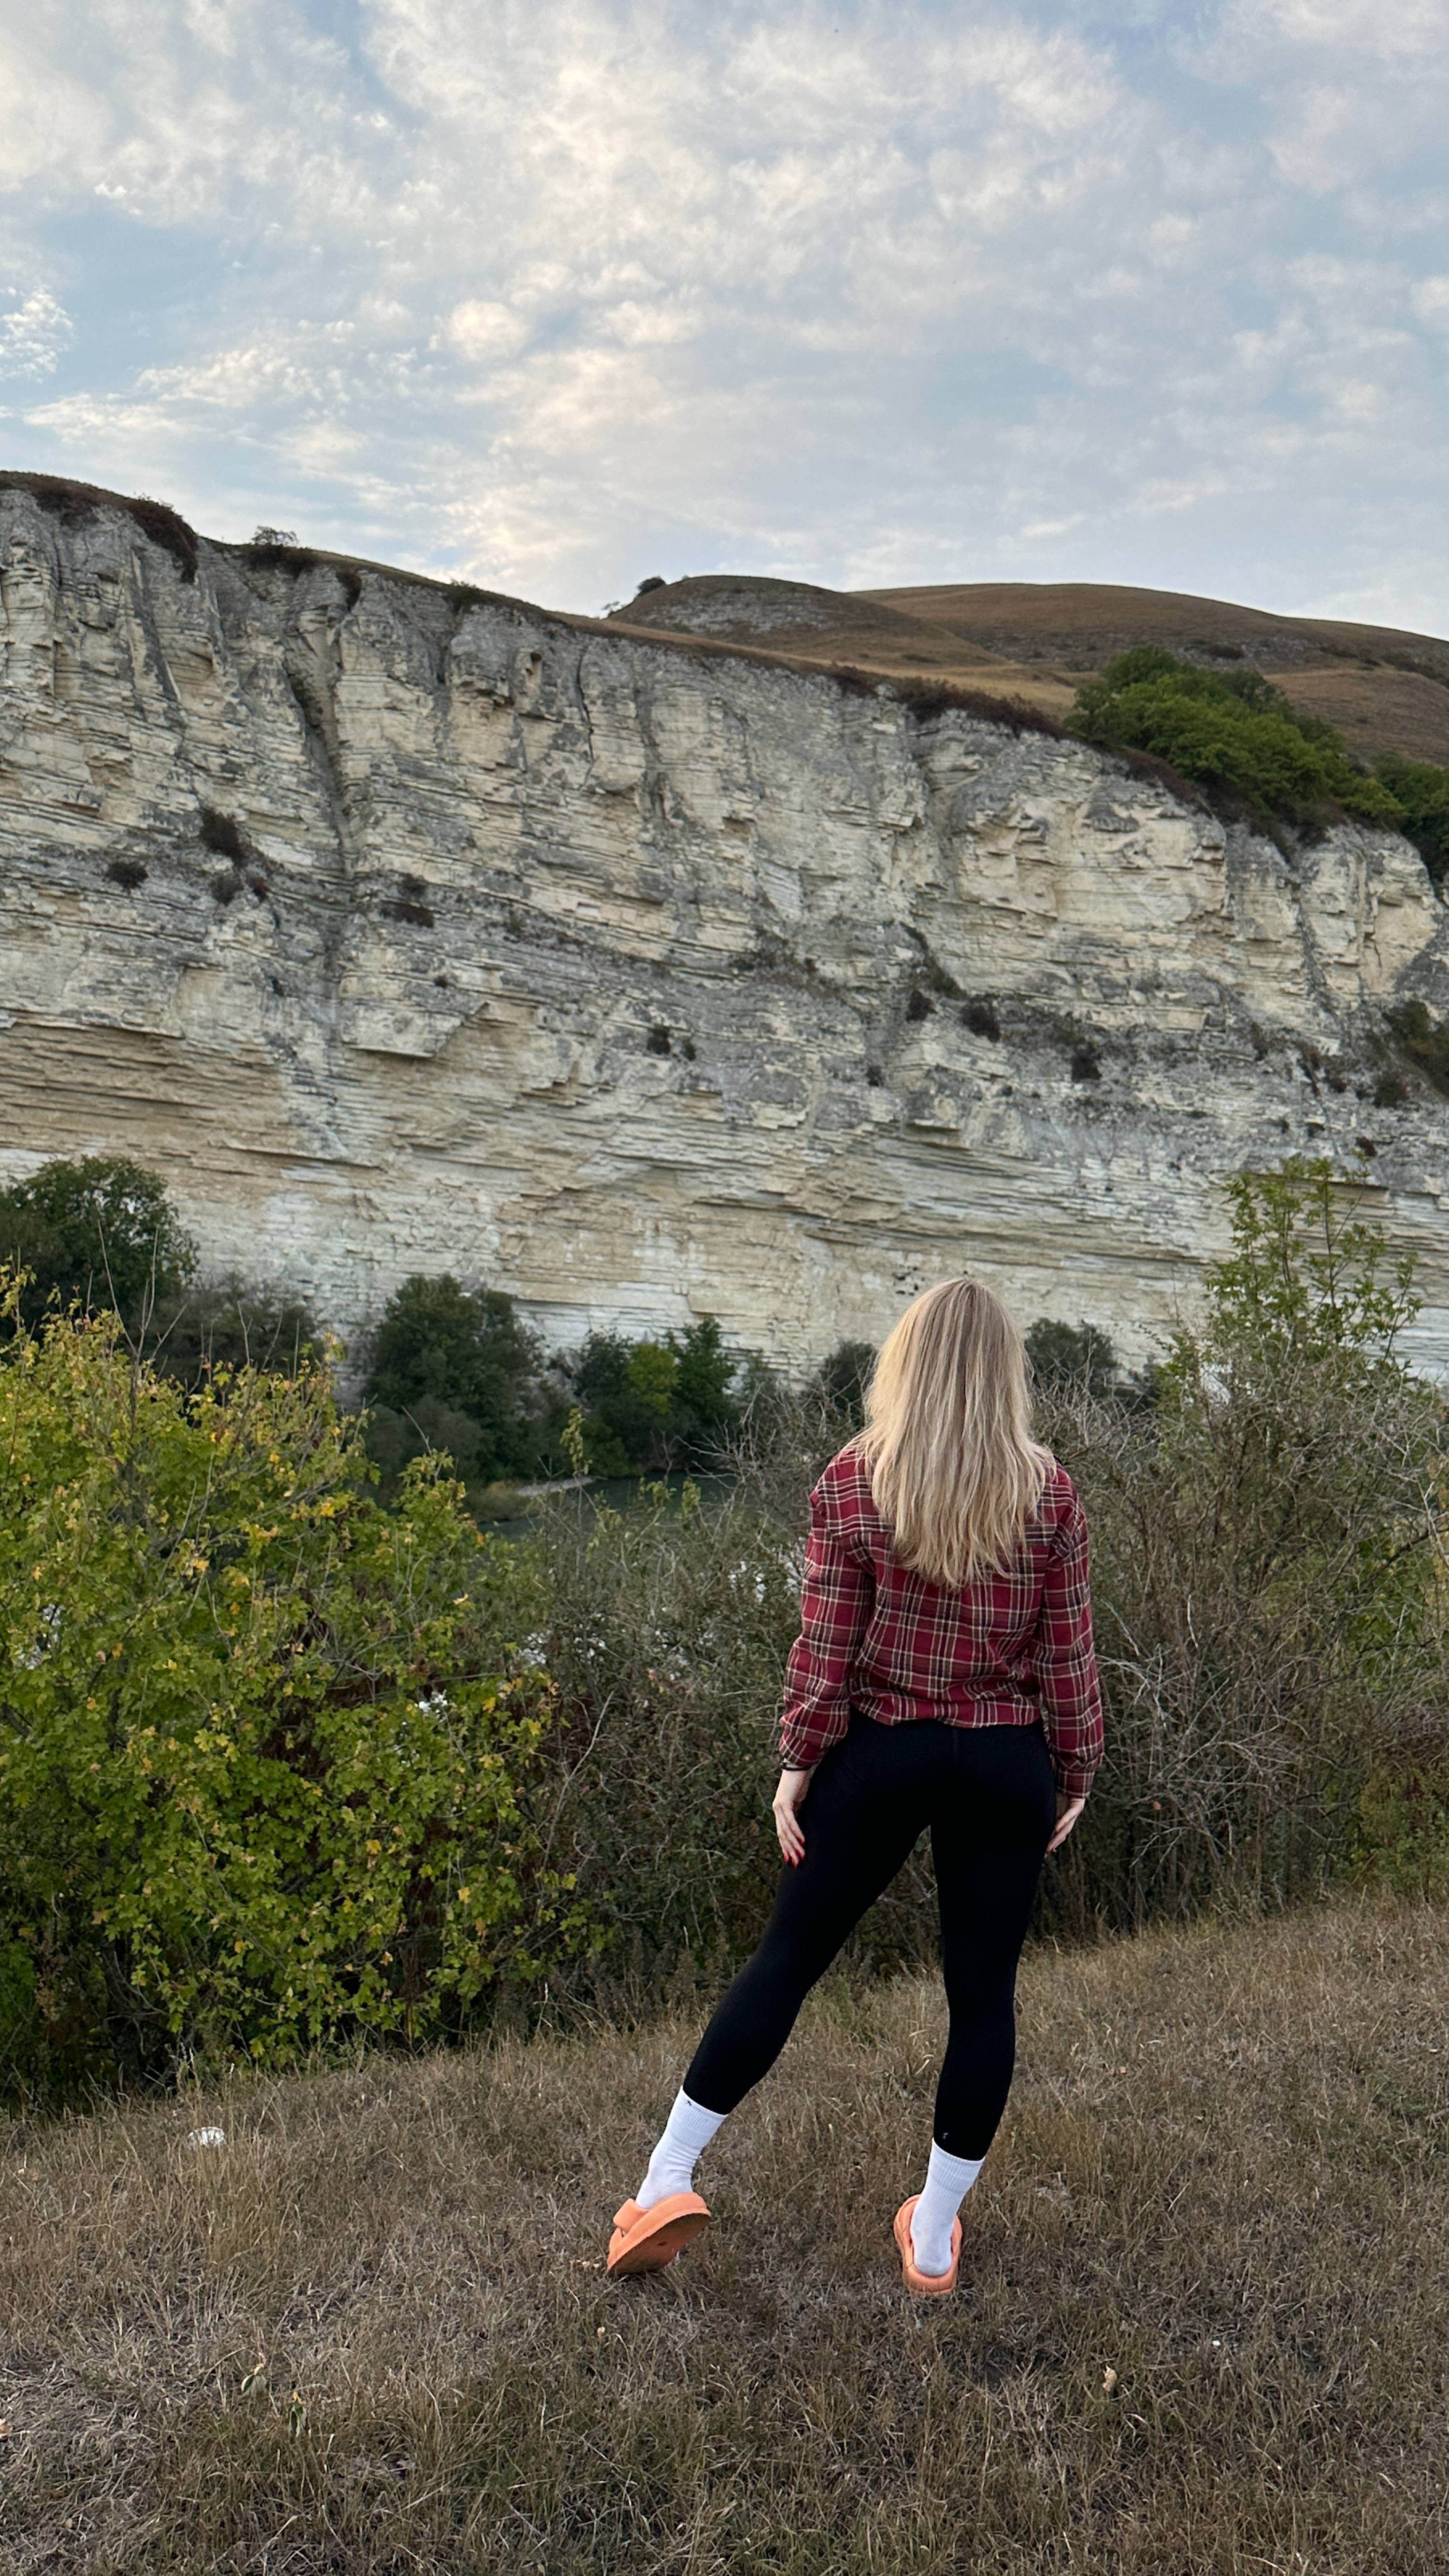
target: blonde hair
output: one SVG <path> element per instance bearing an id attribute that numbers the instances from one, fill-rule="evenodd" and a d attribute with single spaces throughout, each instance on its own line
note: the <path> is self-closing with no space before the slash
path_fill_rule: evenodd
<path id="1" fill-rule="evenodd" d="M 880 1350 L 866 1398 L 866 1426 L 856 1445 L 870 1476 L 873 1497 L 901 1562 L 934 1582 L 954 1589 L 1011 1558 L 1038 1506 L 1052 1455 L 1032 1438 L 1025 1349 L 1017 1326 L 994 1294 L 974 1281 L 958 1278 L 933 1287 L 912 1301 Z"/>

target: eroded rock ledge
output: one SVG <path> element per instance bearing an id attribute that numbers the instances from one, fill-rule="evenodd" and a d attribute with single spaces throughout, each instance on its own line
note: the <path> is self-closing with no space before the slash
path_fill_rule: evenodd
<path id="1" fill-rule="evenodd" d="M 1351 1156 L 1366 1139 L 1374 1194 L 1422 1263 L 1424 1357 L 1449 1366 L 1448 1104 L 1423 1091 L 1397 1111 L 1374 1108 L 1371 1038 L 1396 994 L 1449 1005 L 1447 918 L 1409 844 L 1350 826 L 1291 856 L 1080 747 L 950 714 L 923 723 L 900 705 L 723 653 L 708 657 L 377 570 L 265 560 L 201 541 L 194 578 L 118 509 L 65 524 L 15 487 L 0 493 L 0 892 L 4 906 L 2 1153 L 8 1177 L 55 1153 L 131 1151 L 165 1171 L 212 1267 L 291 1281 L 354 1333 L 408 1270 L 444 1268 L 511 1289 L 557 1341 L 604 1321 L 637 1331 L 716 1311 L 731 1336 L 799 1365 L 846 1335 L 876 1335 L 907 1292 L 971 1265 L 1032 1314 L 1103 1319 L 1140 1352 L 1221 1240 L 1220 1175 L 1297 1149 Z M 241 858 L 202 839 L 203 810 L 237 827 Z"/>

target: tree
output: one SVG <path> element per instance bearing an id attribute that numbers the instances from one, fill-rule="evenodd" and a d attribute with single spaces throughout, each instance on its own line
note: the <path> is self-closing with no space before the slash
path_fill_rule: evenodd
<path id="1" fill-rule="evenodd" d="M 1113 1390 L 1119 1375 L 1118 1357 L 1108 1334 L 1084 1320 L 1077 1326 L 1042 1317 L 1030 1327 L 1024 1338 L 1034 1380 L 1039 1387 L 1080 1386 L 1094 1396 L 1105 1396 Z"/>
<path id="2" fill-rule="evenodd" d="M 707 1315 L 685 1330 L 660 1341 L 594 1332 L 588 1338 L 569 1372 L 583 1420 L 585 1451 L 593 1472 L 614 1475 L 637 1471 L 658 1471 L 705 1462 L 718 1450 L 723 1435 L 739 1418 L 740 1407 L 734 1392 L 739 1364 L 725 1348 L 717 1319 Z"/>
<path id="3" fill-rule="evenodd" d="M 822 1364 L 816 1379 L 816 1385 L 832 1408 L 844 1414 L 856 1430 L 863 1426 L 866 1395 L 877 1357 L 876 1347 L 867 1341 L 846 1339 L 839 1343 Z"/>
<path id="4" fill-rule="evenodd" d="M 1232 1249 L 1206 1271 L 1201 1321 L 1175 1333 L 1147 1405 L 1095 1397 L 1078 1379 L 1040 1390 L 1038 1428 L 1082 1490 L 1092 1532 L 1096 1629 L 1108 1704 L 1107 1759 L 1052 1901 L 1057 1924 L 1131 1923 L 1154 1911 L 1182 1912 L 1222 1889 L 1286 1897 L 1317 1885 L 1351 1852 L 1368 1784 L 1399 1775 L 1405 1747 L 1430 1747 L 1443 1765 L 1445 1487 L 1442 1407 L 1434 1389 L 1413 1377 L 1397 1345 L 1416 1308 L 1410 1269 L 1353 1206 L 1353 1188 L 1325 1162 L 1296 1159 L 1228 1182 Z"/>
<path id="5" fill-rule="evenodd" d="M 376 1410 L 368 1444 L 373 1455 L 392 1471 L 426 1446 L 452 1447 L 442 1417 L 465 1419 L 475 1434 L 470 1460 L 456 1459 L 463 1472 L 483 1480 L 530 1473 L 538 1464 L 546 1417 L 539 1342 L 519 1320 L 511 1296 L 496 1290 L 465 1291 L 450 1273 L 433 1279 L 415 1273 L 390 1298 L 375 1337 L 365 1401 Z"/>
<path id="6" fill-rule="evenodd" d="M 675 1355 L 674 1402 L 677 1412 L 703 1434 L 721 1428 L 734 1419 L 736 1410 L 731 1393 L 737 1365 L 724 1346 L 718 1319 L 707 1314 L 681 1335 L 670 1337 L 670 1346 Z"/>
<path id="7" fill-rule="evenodd" d="M 29 1179 L 0 1193 L 0 1257 L 32 1272 L 18 1311 L 33 1325 L 53 1302 L 62 1306 L 76 1301 L 89 1310 L 114 1309 L 130 1321 L 151 1301 L 178 1296 L 197 1268 L 196 1246 L 179 1222 L 160 1176 L 125 1157 L 89 1157 L 77 1162 L 58 1160 L 45 1165 Z"/>

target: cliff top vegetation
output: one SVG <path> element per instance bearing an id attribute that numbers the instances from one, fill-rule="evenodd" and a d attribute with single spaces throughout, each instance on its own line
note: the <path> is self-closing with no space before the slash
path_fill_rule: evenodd
<path id="1" fill-rule="evenodd" d="M 1148 755 L 1209 792 L 1216 801 L 1268 824 L 1280 820 L 1312 829 L 1343 814 L 1401 831 L 1414 840 L 1436 880 L 1449 866 L 1449 770 L 1385 756 L 1374 774 L 1351 758 L 1341 732 L 1320 718 L 1307 714 L 1255 669 L 1208 670 L 1159 646 L 1146 644 L 1123 653 L 1077 692 L 1072 729 L 1096 747 L 1129 755 Z"/>

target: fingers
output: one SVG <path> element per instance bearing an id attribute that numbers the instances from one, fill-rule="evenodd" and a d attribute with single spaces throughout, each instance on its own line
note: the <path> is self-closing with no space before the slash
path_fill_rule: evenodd
<path id="1" fill-rule="evenodd" d="M 792 1809 L 777 1803 L 773 1811 L 782 1856 L 789 1865 L 797 1865 L 804 1852 L 804 1835 Z"/>
<path id="2" fill-rule="evenodd" d="M 1055 1828 L 1045 1848 L 1048 1856 L 1054 1852 L 1065 1842 L 1084 1810 L 1085 1799 L 1076 1799 L 1060 1810 Z"/>

